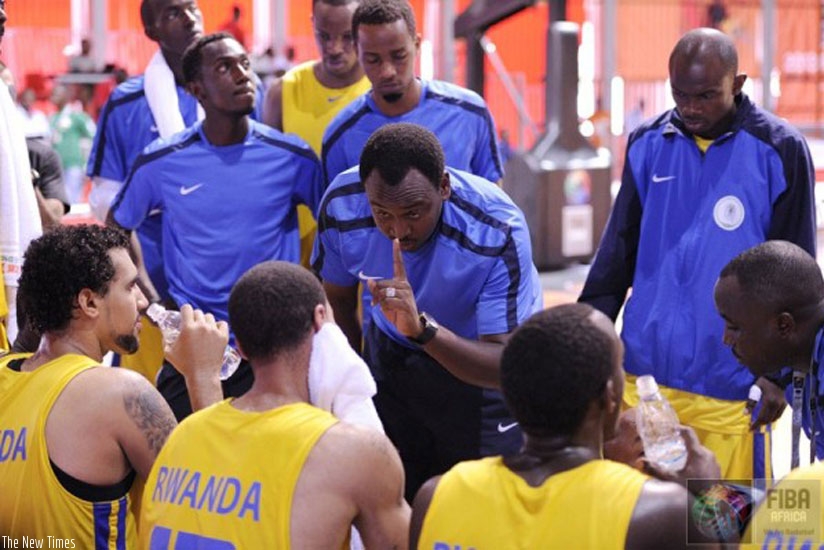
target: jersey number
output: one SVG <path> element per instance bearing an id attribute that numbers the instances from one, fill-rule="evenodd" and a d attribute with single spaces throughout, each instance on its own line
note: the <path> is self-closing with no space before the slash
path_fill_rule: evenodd
<path id="1" fill-rule="evenodd" d="M 191 533 L 180 531 L 177 535 L 174 550 L 235 550 L 234 544 L 228 541 L 206 537 Z M 150 541 L 150 550 L 172 550 L 170 543 L 172 530 L 164 527 L 157 526 L 153 528 Z"/>

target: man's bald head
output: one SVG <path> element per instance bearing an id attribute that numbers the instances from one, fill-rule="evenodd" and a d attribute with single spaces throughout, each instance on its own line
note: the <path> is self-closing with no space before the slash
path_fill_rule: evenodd
<path id="1" fill-rule="evenodd" d="M 738 57 L 735 45 L 729 36 L 715 29 L 709 28 L 699 28 L 687 32 L 676 44 L 671 54 L 669 61 L 670 72 L 674 63 L 683 63 L 690 64 L 703 61 L 710 58 L 719 60 L 727 73 L 735 75 L 738 70 Z"/>

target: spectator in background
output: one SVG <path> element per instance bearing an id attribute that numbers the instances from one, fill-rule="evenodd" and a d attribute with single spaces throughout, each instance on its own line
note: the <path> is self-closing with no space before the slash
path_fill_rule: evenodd
<path id="1" fill-rule="evenodd" d="M 92 44 L 90 38 L 83 38 L 81 41 L 81 49 L 79 53 L 70 57 L 69 60 L 69 72 L 74 73 L 93 73 L 98 71 L 98 67 L 95 60 L 91 55 Z"/>
<path id="2" fill-rule="evenodd" d="M 75 107 L 69 100 L 68 89 L 65 85 L 57 84 L 52 91 L 51 100 L 57 110 L 50 118 L 52 142 L 62 162 L 65 186 L 68 197 L 71 203 L 80 203 L 83 198 L 83 186 L 85 182 L 85 168 L 91 146 L 91 141 L 95 135 L 96 127 L 90 116 L 83 111 Z"/>
<path id="3" fill-rule="evenodd" d="M 274 64 L 275 76 L 281 77 L 294 66 L 295 50 L 293 46 L 287 46 L 284 53 L 280 53 L 275 57 Z"/>
<path id="4" fill-rule="evenodd" d="M 724 30 L 722 28 L 728 17 L 728 12 L 725 4 L 723 0 L 713 0 L 707 7 L 707 26 L 713 28 L 720 30 Z"/>
<path id="5" fill-rule="evenodd" d="M 275 55 L 274 46 L 271 45 L 262 52 L 252 57 L 252 67 L 258 77 L 264 84 L 268 88 L 271 84 L 275 76 Z"/>
<path id="6" fill-rule="evenodd" d="M 71 204 L 67 196 L 59 155 L 49 143 L 38 138 L 26 138 L 28 152 L 31 169 L 32 183 L 34 187 L 41 219 L 42 227 L 44 231 L 59 225 L 64 215 L 69 212 Z"/>
<path id="7" fill-rule="evenodd" d="M 30 165 L 24 136 L 12 96 L 8 92 L 6 81 L 13 81 L 11 74 L 4 65 L 0 70 L 0 114 L 0 266 L 3 278 L 3 288 L 0 292 L 0 349 L 9 349 L 9 337 L 12 341 L 17 336 L 17 289 L 24 252 L 32 239 L 36 238 L 42 231 L 36 196 L 32 186 Z M 0 0 L 0 53 L 2 53 L 2 41 L 7 20 L 4 0 Z"/>
<path id="8" fill-rule="evenodd" d="M 20 93 L 18 100 L 18 111 L 22 119 L 22 125 L 25 136 L 29 137 L 46 138 L 50 137 L 51 130 L 49 124 L 48 119 L 43 111 L 36 106 L 37 98 L 34 89 L 30 88 L 25 88 Z"/>
<path id="9" fill-rule="evenodd" d="M 509 131 L 503 128 L 500 132 L 499 147 L 501 158 L 502 164 L 506 164 L 507 161 L 513 156 L 514 152 L 510 143 L 509 138 Z"/>
<path id="10" fill-rule="evenodd" d="M 236 3 L 232 8 L 232 13 L 229 19 L 220 26 L 219 30 L 230 34 L 245 48 L 247 47 L 246 38 L 246 33 L 241 24 L 240 21 L 242 13 L 240 6 Z"/>
<path id="11" fill-rule="evenodd" d="M 637 103 L 633 107 L 626 115 L 624 125 L 624 130 L 625 134 L 629 134 L 639 126 L 643 121 L 645 117 L 644 111 L 645 107 L 645 102 L 644 98 L 639 98 Z"/>

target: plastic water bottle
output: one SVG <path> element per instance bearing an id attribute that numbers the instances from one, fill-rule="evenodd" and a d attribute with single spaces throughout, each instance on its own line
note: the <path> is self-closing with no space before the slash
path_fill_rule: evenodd
<path id="1" fill-rule="evenodd" d="M 181 317 L 178 311 L 167 310 L 161 305 L 157 303 L 152 303 L 148 308 L 146 312 L 147 316 L 155 322 L 161 330 L 163 337 L 165 347 L 171 346 L 176 340 L 180 333 L 180 329 Z M 237 369 L 240 363 L 241 359 L 237 351 L 232 347 L 227 345 L 224 352 L 223 361 L 219 375 L 221 380 L 225 380 L 231 376 Z"/>
<path id="2" fill-rule="evenodd" d="M 677 472 L 683 469 L 686 463 L 687 456 L 686 445 L 680 433 L 678 418 L 669 403 L 661 394 L 654 378 L 650 375 L 639 376 L 636 382 L 637 390 L 640 400 L 637 412 L 637 423 L 638 431 L 643 443 L 646 459 L 661 470 L 672 472 Z"/>

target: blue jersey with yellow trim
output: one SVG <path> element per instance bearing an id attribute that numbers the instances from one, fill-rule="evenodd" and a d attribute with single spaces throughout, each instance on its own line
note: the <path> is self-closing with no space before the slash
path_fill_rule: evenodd
<path id="1" fill-rule="evenodd" d="M 717 137 L 703 154 L 674 109 L 640 126 L 630 137 L 620 191 L 580 298 L 615 319 L 631 286 L 633 290 L 624 309 L 622 336 L 625 346 L 625 370 L 633 375 L 653 374 L 660 385 L 725 400 L 745 400 L 754 378 L 722 342 L 723 323 L 714 306 L 713 289 L 721 269 L 737 254 L 768 239 L 791 240 L 815 256 L 816 236 L 813 163 L 806 144 L 799 131 L 753 104 L 744 94 L 740 95 L 730 131 Z"/>
<path id="2" fill-rule="evenodd" d="M 97 362 L 87 356 L 65 355 L 30 372 L 21 372 L 10 368 L 8 363 L 26 358 L 31 354 L 11 354 L 0 359 L 0 473 L 0 533 L 17 542 L 15 548 L 85 548 L 121 550 L 136 547 L 135 519 L 130 509 L 129 494 L 113 500 L 99 501 L 84 500 L 70 493 L 59 481 L 50 460 L 45 437 L 46 422 L 53 405 L 65 387 L 80 373 L 97 366 Z M 7 547 L 14 542 L 0 540 L 0 546 Z"/>
<path id="3" fill-rule="evenodd" d="M 321 173 L 317 157 L 307 144 L 298 138 L 250 120 L 248 134 L 242 143 L 217 147 L 209 143 L 199 123 L 165 141 L 157 140 L 139 157 L 129 178 L 112 205 L 113 218 L 125 228 L 138 229 L 154 209 L 163 209 L 164 266 L 171 296 L 179 304 L 189 303 L 226 321 L 228 298 L 232 287 L 242 274 L 258 263 L 269 260 L 299 261 L 299 244 L 296 209 L 297 204 L 305 204 L 314 212 L 321 196 Z"/>
<path id="4" fill-rule="evenodd" d="M 440 81 L 421 80 L 422 89 L 419 104 L 409 112 L 399 116 L 389 117 L 381 113 L 371 96 L 371 91 L 354 100 L 334 118 L 325 131 L 322 146 L 322 159 L 325 182 L 327 186 L 338 174 L 360 163 L 360 156 L 366 142 L 373 132 L 385 124 L 402 122 L 419 124 L 433 132 L 442 144 L 447 166 L 469 172 L 494 182 L 499 181 L 504 174 L 497 142 L 494 122 L 483 99 L 476 93 L 456 85 Z"/>

